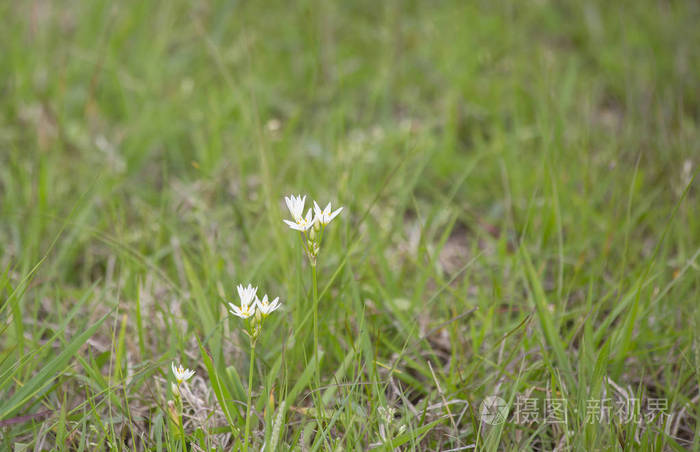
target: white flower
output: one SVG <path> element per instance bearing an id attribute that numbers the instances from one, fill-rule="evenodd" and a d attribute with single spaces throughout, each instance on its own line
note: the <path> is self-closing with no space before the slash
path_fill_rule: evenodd
<path id="1" fill-rule="evenodd" d="M 246 319 L 254 315 L 255 311 L 255 304 L 247 306 L 241 306 L 240 308 L 232 303 L 229 303 L 230 313 L 239 317 L 243 319 Z"/>
<path id="2" fill-rule="evenodd" d="M 306 217 L 301 217 L 297 220 L 295 222 L 287 220 L 282 220 L 291 228 L 303 232 L 309 229 L 314 223 L 311 209 L 308 209 Z"/>
<path id="3" fill-rule="evenodd" d="M 239 284 L 237 287 L 238 294 L 240 299 L 241 306 L 239 307 L 229 302 L 230 312 L 233 314 L 245 320 L 255 314 L 256 302 L 253 301 L 258 298 L 256 297 L 257 287 L 254 287 L 250 284 L 246 287 Z"/>
<path id="4" fill-rule="evenodd" d="M 298 222 L 302 219 L 304 208 L 306 196 L 305 194 L 302 198 L 301 194 L 297 196 L 291 195 L 289 197 L 285 197 L 285 201 L 294 221 Z"/>
<path id="5" fill-rule="evenodd" d="M 331 212 L 331 203 L 328 203 L 326 207 L 322 210 L 314 200 L 314 205 L 315 217 L 314 221 L 319 223 L 323 225 L 328 225 L 343 209 L 343 207 L 338 208 L 335 212 Z"/>
<path id="6" fill-rule="evenodd" d="M 186 369 L 181 365 L 176 367 L 174 361 L 171 364 L 172 371 L 177 381 L 178 385 L 186 381 L 190 378 L 195 374 L 195 370 Z"/>
<path id="7" fill-rule="evenodd" d="M 250 283 L 247 287 L 245 287 L 239 284 L 237 287 L 238 294 L 240 298 L 242 307 L 250 305 L 256 297 L 257 287 L 253 287 Z"/>
<path id="8" fill-rule="evenodd" d="M 268 297 L 266 293 L 262 300 L 258 299 L 256 301 L 257 307 L 263 316 L 266 316 L 276 310 L 281 306 L 279 302 L 279 296 L 270 302 L 268 302 Z"/>
<path id="9" fill-rule="evenodd" d="M 308 210 L 306 216 L 303 215 L 305 203 L 306 195 L 303 196 L 299 195 L 295 196 L 291 194 L 289 197 L 285 197 L 286 204 L 292 216 L 293 221 L 283 220 L 290 228 L 301 231 L 306 231 L 313 225 L 313 221 L 311 209 Z"/>

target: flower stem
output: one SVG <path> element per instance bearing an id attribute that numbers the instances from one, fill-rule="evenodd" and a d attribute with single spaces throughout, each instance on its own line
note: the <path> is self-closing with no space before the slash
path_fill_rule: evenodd
<path id="1" fill-rule="evenodd" d="M 244 451 L 248 452 L 249 440 L 250 420 L 251 416 L 252 394 L 252 384 L 254 368 L 255 350 L 256 343 L 253 341 L 251 341 L 251 345 L 250 364 L 248 380 L 248 392 L 247 407 L 245 423 L 244 444 Z"/>
<path id="2" fill-rule="evenodd" d="M 182 393 L 180 388 L 182 383 L 178 382 L 177 385 L 177 405 L 176 410 L 177 408 L 177 417 L 179 433 L 182 441 L 183 447 L 184 449 L 186 446 L 186 440 L 185 436 L 183 420 L 182 416 L 183 410 L 183 406 Z"/>
<path id="3" fill-rule="evenodd" d="M 312 265 L 312 274 L 313 296 L 313 323 L 314 345 L 315 367 L 315 379 L 317 388 L 320 388 L 320 372 L 318 355 L 319 357 L 318 332 L 318 306 L 319 302 L 318 298 L 317 281 L 317 269 L 316 265 Z"/>

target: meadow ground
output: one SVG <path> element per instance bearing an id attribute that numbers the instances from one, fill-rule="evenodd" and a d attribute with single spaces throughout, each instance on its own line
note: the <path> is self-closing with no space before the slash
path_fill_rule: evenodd
<path id="1" fill-rule="evenodd" d="M 0 411 L 0 450 L 183 450 L 238 450 L 248 435 L 251 450 L 700 450 L 700 223 L 697 173 L 700 157 L 700 4 L 692 1 L 532 1 L 332 2 L 102 1 L 6 1 L 0 4 Z M 293 193 L 345 208 L 324 232 L 317 263 L 318 297 L 299 235 L 281 221 L 290 218 L 283 197 Z M 238 302 L 236 284 L 251 283 L 283 304 L 264 321 L 252 359 L 244 321 L 228 313 L 225 301 Z M 173 386 L 172 361 L 196 371 L 188 382 Z"/>

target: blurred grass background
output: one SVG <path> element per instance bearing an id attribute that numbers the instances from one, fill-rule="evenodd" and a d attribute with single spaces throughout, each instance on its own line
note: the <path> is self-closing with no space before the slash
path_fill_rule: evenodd
<path id="1" fill-rule="evenodd" d="M 518 449 L 523 450 L 614 450 L 698 448 L 698 388 L 700 384 L 699 283 L 700 226 L 696 174 L 699 156 L 700 4 L 690 1 L 582 2 L 524 2 L 378 2 L 52 1 L 2 2 L 0 36 L 0 321 L 0 406 L 0 432 L 3 448 L 30 447 L 157 449 L 177 446 L 163 420 L 170 360 L 196 368 L 200 379 L 191 386 L 197 401 L 187 425 L 201 447 L 232 447 L 196 340 L 203 342 L 235 397 L 248 368 L 246 340 L 222 307 L 236 283 L 252 281 L 283 301 L 286 310 L 265 326 L 255 387 L 258 400 L 257 444 L 269 446 L 273 416 L 285 400 L 281 448 L 364 449 L 381 442 L 377 406 L 396 407 L 395 428 L 405 425 L 404 450 Z M 296 236 L 282 224 L 284 194 L 299 193 L 346 208 L 332 227 L 319 262 L 322 328 L 324 414 L 305 386 L 294 390 L 311 360 L 307 298 L 310 284 Z M 478 404 L 486 396 L 499 395 L 510 402 L 530 390 L 533 397 L 563 396 L 569 400 L 569 426 L 506 424 L 494 429 L 478 422 Z M 642 399 L 667 397 L 672 418 L 637 429 L 628 425 L 585 423 L 585 400 L 620 393 L 614 385 Z M 70 341 L 106 314 L 106 321 L 81 343 Z M 40 373 L 50 359 L 73 348 L 51 373 Z M 26 385 L 27 397 L 13 397 Z"/>

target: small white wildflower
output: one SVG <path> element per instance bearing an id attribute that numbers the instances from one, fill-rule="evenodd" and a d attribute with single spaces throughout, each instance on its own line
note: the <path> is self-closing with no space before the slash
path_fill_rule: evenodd
<path id="1" fill-rule="evenodd" d="M 288 220 L 282 220 L 291 228 L 303 232 L 307 230 L 314 225 L 314 219 L 310 208 L 306 213 L 306 217 L 300 218 L 296 223 Z"/>
<path id="2" fill-rule="evenodd" d="M 254 315 L 255 311 L 255 305 L 245 306 L 239 307 L 232 304 L 234 303 L 229 303 L 230 313 L 239 317 L 243 319 L 246 319 Z"/>
<path id="3" fill-rule="evenodd" d="M 271 313 L 276 310 L 281 306 L 279 302 L 279 296 L 270 302 L 268 302 L 268 297 L 266 293 L 262 300 L 258 299 L 256 301 L 257 307 L 261 314 L 265 317 Z"/>
<path id="4" fill-rule="evenodd" d="M 285 201 L 294 221 L 298 221 L 302 218 L 304 210 L 306 195 L 303 196 L 299 195 L 290 195 L 289 197 L 285 197 Z"/>
<path id="5" fill-rule="evenodd" d="M 328 203 L 326 207 L 322 210 L 314 200 L 314 207 L 315 215 L 314 222 L 317 222 L 325 226 L 331 222 L 343 209 L 343 206 L 332 212 L 331 203 Z"/>
<path id="6" fill-rule="evenodd" d="M 306 196 L 296 195 L 298 196 L 290 195 L 289 197 L 285 197 L 285 201 L 288 208 L 294 220 L 298 221 L 302 218 L 303 214 Z"/>
<path id="7" fill-rule="evenodd" d="M 301 217 L 295 222 L 287 220 L 282 220 L 292 229 L 304 232 L 314 225 L 314 220 L 311 209 L 308 209 L 307 213 L 305 217 Z"/>
<path id="8" fill-rule="evenodd" d="M 292 216 L 293 221 L 283 220 L 290 228 L 304 232 L 310 228 L 313 224 L 313 216 L 310 208 L 304 217 L 304 210 L 306 195 L 303 196 L 299 195 L 295 196 L 291 194 L 289 197 L 285 197 L 286 204 Z"/>
<path id="9" fill-rule="evenodd" d="M 178 385 L 186 381 L 190 378 L 195 374 L 195 370 L 186 369 L 181 365 L 176 366 L 173 361 L 171 364 L 172 371 L 177 381 Z"/>
<path id="10" fill-rule="evenodd" d="M 257 288 L 249 284 L 247 287 L 240 285 L 237 286 L 237 290 L 240 298 L 241 306 L 239 307 L 229 302 L 230 312 L 233 314 L 243 319 L 246 319 L 254 315 L 256 304 L 254 301 L 256 297 Z"/>
<path id="11" fill-rule="evenodd" d="M 241 302 L 241 306 L 247 306 L 253 303 L 253 301 L 256 297 L 257 287 L 253 287 L 250 283 L 247 287 L 239 284 L 237 287 L 237 291 L 239 295 Z"/>

